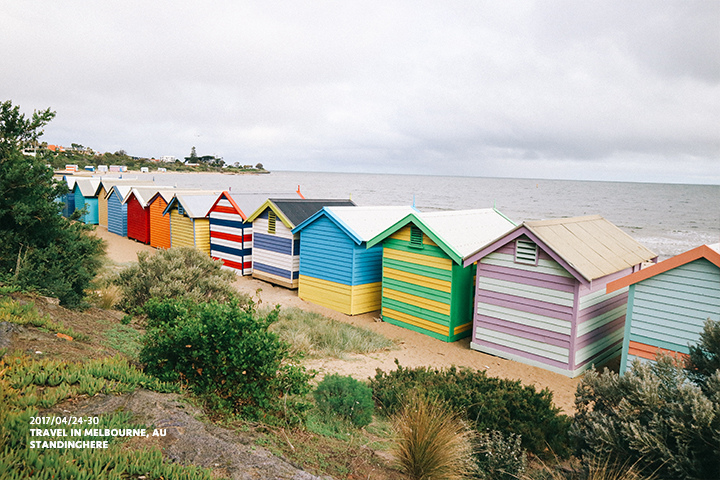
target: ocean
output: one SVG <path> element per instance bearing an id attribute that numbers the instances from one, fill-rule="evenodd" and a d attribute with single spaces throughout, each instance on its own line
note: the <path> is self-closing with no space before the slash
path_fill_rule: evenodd
<path id="1" fill-rule="evenodd" d="M 438 176 L 300 172 L 280 171 L 262 175 L 250 175 L 173 173 L 127 174 L 128 177 L 154 178 L 156 184 L 192 188 L 228 190 L 232 193 L 250 192 L 267 194 L 300 190 L 306 198 L 350 198 L 359 205 L 415 205 L 420 211 L 467 209 L 495 207 L 515 222 L 596 214 L 601 215 L 659 255 L 660 261 L 700 245 L 720 242 L 720 186 L 641 183 Z"/>

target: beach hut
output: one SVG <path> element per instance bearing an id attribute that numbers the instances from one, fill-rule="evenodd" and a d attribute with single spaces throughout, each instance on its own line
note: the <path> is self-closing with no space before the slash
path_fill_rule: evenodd
<path id="1" fill-rule="evenodd" d="M 62 195 L 59 199 L 60 202 L 63 203 L 62 215 L 67 218 L 68 218 L 74 213 L 75 209 L 75 196 L 74 192 L 75 178 L 71 176 L 65 175 L 62 177 L 62 181 L 66 183 L 69 189 L 68 193 Z"/>
<path id="2" fill-rule="evenodd" d="M 141 181 L 136 178 L 109 178 L 101 177 L 98 193 L 98 224 L 102 227 L 108 228 L 108 216 L 107 201 L 108 195 L 113 186 L 117 185 L 150 186 L 154 185 L 154 181 Z"/>
<path id="3" fill-rule="evenodd" d="M 148 207 L 149 200 L 160 191 L 166 192 L 170 199 L 175 190 L 173 187 L 163 187 L 155 186 L 153 187 L 133 187 L 125 197 L 124 201 L 127 209 L 127 237 L 138 241 L 145 244 L 150 244 L 150 211 Z"/>
<path id="4" fill-rule="evenodd" d="M 147 208 L 149 212 L 150 230 L 150 247 L 167 249 L 171 248 L 170 216 L 162 215 L 175 194 L 184 194 L 189 195 L 193 194 L 204 195 L 217 195 L 222 192 L 209 191 L 194 189 L 174 189 L 163 190 L 161 189 L 148 200 Z"/>
<path id="5" fill-rule="evenodd" d="M 294 193 L 236 193 L 222 192 L 210 210 L 208 215 L 210 222 L 210 239 L 211 257 L 222 261 L 224 268 L 229 269 L 238 274 L 247 275 L 252 274 L 253 225 L 247 220 L 248 216 L 258 209 L 270 196 L 276 196 L 280 198 L 302 198 L 299 191 Z"/>
<path id="6" fill-rule="evenodd" d="M 368 249 L 377 244 L 382 244 L 382 317 L 383 321 L 419 332 L 450 343 L 471 334 L 473 316 L 475 265 L 464 266 L 463 261 L 467 256 L 511 230 L 517 225 L 493 208 L 471 210 L 424 212 L 411 213 L 367 242 Z"/>
<path id="7" fill-rule="evenodd" d="M 360 314 L 381 309 L 382 259 L 382 245 L 366 248 L 367 242 L 388 227 L 415 210 L 411 207 L 386 206 L 366 207 L 325 207 L 293 229 L 292 234 L 300 233 L 300 254 L 298 294 L 301 299 L 350 315 Z"/>
<path id="8" fill-rule="evenodd" d="M 601 216 L 580 217 L 525 222 L 508 233 L 465 259 L 464 266 L 477 262 L 475 302 L 471 348 L 487 353 L 537 366 L 572 377 L 576 376 L 593 365 L 601 365 L 616 357 L 621 351 L 627 298 L 627 288 L 606 294 L 607 283 L 640 269 L 643 263 L 657 259 L 656 255 Z"/>
<path id="9" fill-rule="evenodd" d="M 106 197 L 108 220 L 107 231 L 125 237 L 127 236 L 127 205 L 125 199 L 132 189 L 132 186 L 126 185 L 114 185 L 108 192 Z"/>
<path id="10" fill-rule="evenodd" d="M 217 199 L 217 194 L 204 195 L 188 194 L 175 194 L 168 204 L 163 213 L 164 217 L 169 215 L 170 223 L 171 248 L 186 246 L 194 247 L 210 256 L 210 235 L 208 214 L 210 209 Z"/>
<path id="11" fill-rule="evenodd" d="M 293 234 L 291 230 L 326 206 L 356 206 L 351 200 L 337 199 L 300 199 L 271 198 L 267 200 L 248 217 L 246 222 L 252 224 L 253 237 L 252 244 L 252 277 L 289 288 L 297 288 L 299 273 L 300 238 L 299 233 Z"/>
<path id="12" fill-rule="evenodd" d="M 720 244 L 701 246 L 609 283 L 606 288 L 609 294 L 629 287 L 629 292 L 620 371 L 623 374 L 634 359 L 653 360 L 659 351 L 676 356 L 686 356 L 689 352 L 688 344 L 698 344 L 705 321 L 709 318 L 720 322 Z"/>
<path id="13" fill-rule="evenodd" d="M 76 180 L 73 189 L 74 200 L 75 206 L 75 210 L 80 210 L 85 209 L 85 213 L 78 219 L 85 224 L 98 224 L 98 189 L 100 181 L 93 178 L 81 178 Z"/>

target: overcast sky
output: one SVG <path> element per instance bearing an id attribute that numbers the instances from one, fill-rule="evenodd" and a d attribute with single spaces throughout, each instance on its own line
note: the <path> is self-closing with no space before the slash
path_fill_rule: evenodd
<path id="1" fill-rule="evenodd" d="M 51 107 L 58 115 L 45 130 L 44 141 L 65 145 L 77 142 L 101 152 L 121 150 L 137 156 L 188 156 L 193 145 L 199 155 L 221 155 L 228 163 L 263 164 L 271 170 L 401 173 L 720 184 L 720 1 L 483 2 L 479 1 L 267 1 L 77 2 L 0 0 L 0 100 L 11 100 L 25 112 Z"/>

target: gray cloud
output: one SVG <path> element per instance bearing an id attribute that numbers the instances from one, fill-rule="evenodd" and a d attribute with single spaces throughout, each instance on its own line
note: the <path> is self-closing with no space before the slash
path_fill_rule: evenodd
<path id="1" fill-rule="evenodd" d="M 713 2 L 362 2 L 120 2 L 116 4 L 38 1 L 5 5 L 0 13 L 0 38 L 5 50 L 0 92 L 27 111 L 51 106 L 59 114 L 46 130 L 45 140 L 58 143 L 78 142 L 104 152 L 120 149 L 142 156 L 187 155 L 194 145 L 199 153 L 221 155 L 231 162 L 262 163 L 271 169 L 436 173 L 501 176 L 720 183 L 720 4 Z"/>

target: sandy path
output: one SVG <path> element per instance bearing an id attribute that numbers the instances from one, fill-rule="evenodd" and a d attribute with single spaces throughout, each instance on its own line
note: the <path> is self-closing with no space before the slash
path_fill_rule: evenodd
<path id="1" fill-rule="evenodd" d="M 433 367 L 462 366 L 480 370 L 486 370 L 489 375 L 522 381 L 526 385 L 534 385 L 539 389 L 548 388 L 553 392 L 555 404 L 567 413 L 574 413 L 574 395 L 579 378 L 572 379 L 546 370 L 474 351 L 469 348 L 469 338 L 452 343 L 447 343 L 410 330 L 379 321 L 379 312 L 355 316 L 349 316 L 299 299 L 296 290 L 290 290 L 247 277 L 238 276 L 235 286 L 242 292 L 252 295 L 266 305 L 280 304 L 285 307 L 296 307 L 378 332 L 399 342 L 398 350 L 385 351 L 364 355 L 354 355 L 345 360 L 332 359 L 306 360 L 307 367 L 317 370 L 321 376 L 328 373 L 338 373 L 364 379 L 374 376 L 377 368 L 387 371 L 395 368 L 395 358 L 405 367 L 429 366 Z M 136 261 L 138 251 L 155 251 L 151 247 L 108 232 L 103 227 L 98 227 L 95 234 L 108 242 L 107 254 L 110 259 L 121 264 Z"/>

